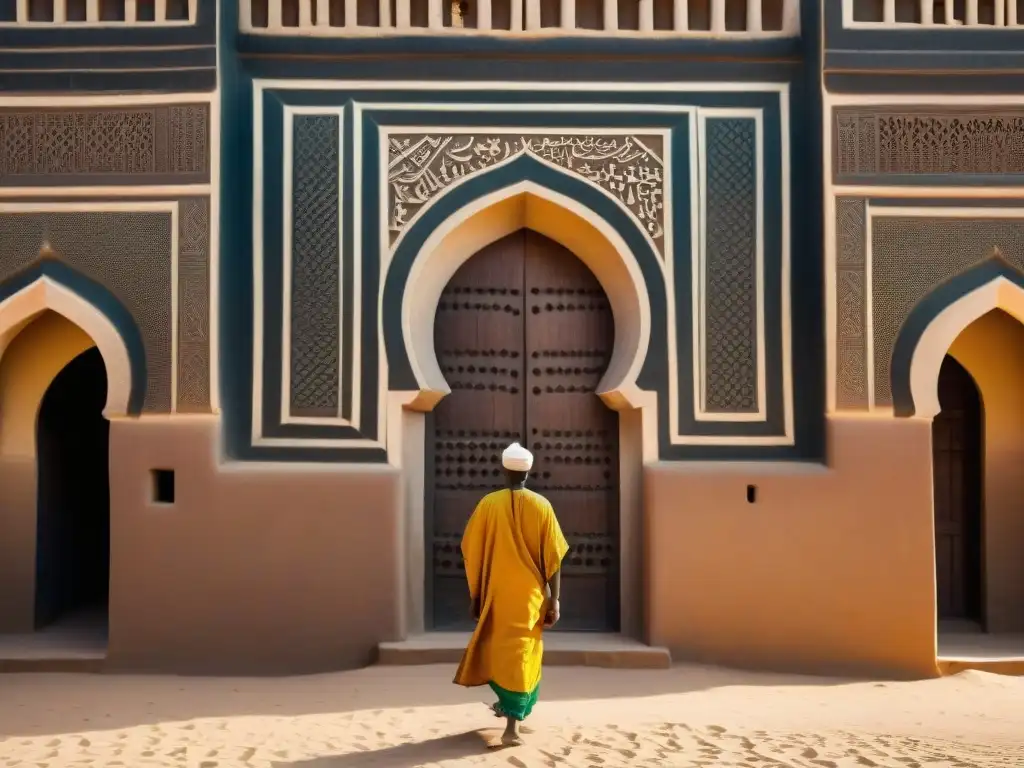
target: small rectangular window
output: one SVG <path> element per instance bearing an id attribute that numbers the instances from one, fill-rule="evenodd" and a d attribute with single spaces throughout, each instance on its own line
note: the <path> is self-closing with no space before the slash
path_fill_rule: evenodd
<path id="1" fill-rule="evenodd" d="M 162 469 L 155 469 L 151 471 L 152 479 L 152 498 L 154 502 L 164 504 L 173 504 L 175 501 L 175 475 L 174 470 Z"/>

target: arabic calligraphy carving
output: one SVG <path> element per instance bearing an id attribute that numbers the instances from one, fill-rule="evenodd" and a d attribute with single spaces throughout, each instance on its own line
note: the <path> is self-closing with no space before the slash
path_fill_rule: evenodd
<path id="1" fill-rule="evenodd" d="M 664 256 L 664 175 L 661 136 L 492 134 L 456 135 L 393 134 L 389 138 L 389 232 L 392 245 L 420 209 L 457 181 L 519 155 L 528 154 L 572 172 L 596 184 L 614 196 L 626 207 L 652 239 L 660 253 Z"/>

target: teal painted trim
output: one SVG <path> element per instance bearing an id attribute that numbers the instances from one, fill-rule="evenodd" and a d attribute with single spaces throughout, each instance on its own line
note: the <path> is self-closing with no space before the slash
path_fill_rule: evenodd
<path id="1" fill-rule="evenodd" d="M 782 335 L 783 318 L 781 302 L 782 284 L 782 195 L 780 110 L 777 103 L 763 114 L 764 156 L 760 171 L 763 176 L 763 261 L 764 265 L 763 292 L 766 380 L 766 422 L 698 422 L 693 411 L 694 399 L 692 321 L 693 313 L 691 260 L 697 260 L 698 254 L 692 253 L 686 258 L 690 234 L 690 206 L 675 202 L 674 236 L 676 267 L 674 272 L 676 317 L 677 371 L 679 403 L 677 430 L 684 435 L 755 436 L 779 435 L 785 431 L 784 414 Z M 688 178 L 690 158 L 686 146 L 676 136 L 673 149 L 673 179 Z"/>
<path id="2" fill-rule="evenodd" d="M 892 56 L 899 57 L 896 66 L 943 71 L 978 68 L 979 63 L 986 67 L 985 59 L 991 58 L 993 66 L 1017 68 L 1022 54 L 1022 31 L 1012 28 L 951 28 L 940 26 L 892 29 L 844 28 L 842 21 L 842 4 L 833 0 L 821 0 L 824 9 L 825 47 L 828 65 L 836 53 L 846 54 L 840 63 L 860 67 L 866 64 L 872 69 L 891 71 L 894 63 Z"/>
<path id="3" fill-rule="evenodd" d="M 618 36 L 573 36 L 516 37 L 496 35 L 425 35 L 317 38 L 305 36 L 273 36 L 243 33 L 238 36 L 237 45 L 239 53 L 281 57 L 289 55 L 344 56 L 391 56 L 403 54 L 425 58 L 438 54 L 446 56 L 485 55 L 489 57 L 534 55 L 581 56 L 612 56 L 651 57 L 678 56 L 728 58 L 774 59 L 799 57 L 803 48 L 797 36 L 754 40 L 740 40 L 716 38 L 666 37 L 635 38 Z"/>
<path id="4" fill-rule="evenodd" d="M 282 208 L 284 181 L 281 159 L 283 150 L 283 105 L 272 92 L 264 92 L 263 105 L 264 124 L 263 243 L 263 318 L 264 362 L 262 374 L 262 427 L 264 436 L 312 439 L 377 439 L 378 435 L 377 314 L 376 302 L 363 301 L 360 363 L 361 373 L 360 386 L 367 395 L 361 402 L 360 429 L 345 426 L 282 424 L 280 415 L 282 366 L 288 362 L 282 360 L 284 226 Z M 344 158 L 343 197 L 343 227 L 342 263 L 351 286 L 354 253 L 353 236 L 354 165 L 351 154 Z M 362 258 L 362 296 L 377 296 L 379 260 L 373 227 L 364 224 Z M 342 311 L 351 335 L 353 295 L 347 290 L 343 297 Z M 363 160 L 367 168 L 375 168 L 376 147 L 374 141 L 364 145 Z M 355 363 L 350 358 L 353 346 L 350 334 L 343 339 L 347 368 L 351 371 Z M 341 380 L 341 390 L 351 407 L 351 378 Z M 351 129 L 351 110 L 346 110 L 344 125 Z M 351 153 L 351 143 L 348 139 L 346 145 Z"/>
<path id="5" fill-rule="evenodd" d="M 832 72 L 826 70 L 824 74 L 825 85 L 828 91 L 834 93 L 907 94 L 933 94 L 940 98 L 951 94 L 970 95 L 1017 93 L 1024 91 L 1024 75 L 1009 72 L 989 71 L 979 73 L 955 72 L 936 73 L 927 71 L 915 73 L 895 73 L 885 72 L 883 77 L 878 71 L 850 72 L 844 71 Z"/>
<path id="6" fill-rule="evenodd" d="M 657 335 L 638 379 L 640 387 L 660 393 L 659 433 L 662 459 L 803 459 L 820 457 L 819 427 L 823 422 L 823 393 L 814 383 L 824 377 L 821 317 L 820 243 L 814 239 L 814 216 L 806 229 L 792 230 L 795 447 L 731 446 L 670 446 L 667 441 L 667 350 L 664 327 L 656 322 L 666 311 L 652 305 Z M 380 179 L 367 170 L 377 168 L 378 124 L 451 124 L 455 116 L 471 125 L 504 124 L 556 128 L 558 121 L 568 126 L 610 124 L 636 128 L 673 126 L 681 116 L 646 112 L 639 105 L 644 103 L 695 106 L 757 106 L 778 115 L 777 92 L 682 92 L 651 93 L 608 91 L 599 94 L 604 103 L 637 103 L 637 110 L 603 114 L 494 111 L 483 118 L 479 112 L 395 110 L 363 112 L 362 248 L 364 297 L 377 295 L 366 282 L 378 277 Z M 241 205 L 225 206 L 222 233 L 222 275 L 232 274 L 231 281 L 222 278 L 221 370 L 222 398 L 231 457 L 262 460 L 376 462 L 387 460 L 383 449 L 253 448 L 250 443 L 252 337 L 251 214 L 244 198 Z M 427 84 L 420 90 L 308 91 L 285 89 L 265 95 L 263 109 L 279 110 L 282 103 L 334 106 L 356 99 L 362 102 L 525 103 L 592 103 L 597 94 L 577 90 L 553 92 L 431 92 Z M 225 93 L 223 104 L 243 104 L 229 120 L 225 106 L 225 137 L 233 124 L 222 153 L 224 188 L 235 187 L 251 194 L 251 160 L 250 86 L 241 67 L 235 93 Z M 802 81 L 791 83 L 791 145 L 794 164 L 792 210 L 818 210 L 820 215 L 820 185 L 813 185 L 814 156 L 798 170 L 796 164 L 809 143 L 813 147 L 813 131 L 803 124 L 808 118 Z M 264 166 L 280 163 L 280 150 L 264 144 Z M 362 360 L 364 373 L 377 370 L 376 357 Z M 352 182 L 346 169 L 346 199 L 354 200 Z M 307 431 L 287 432 L 280 436 L 299 437 L 313 436 Z M 336 429 L 316 436 L 339 438 L 345 436 Z M 227 171 L 228 156 L 235 156 L 234 176 Z M 377 355 L 375 337 L 363 349 Z M 351 168 L 352 148 L 346 144 L 346 167 Z M 377 392 L 365 379 L 361 380 L 365 392 Z M 346 295 L 350 295 L 350 273 L 344 280 Z M 265 201 L 271 199 L 265 186 Z"/>
<path id="7" fill-rule="evenodd" d="M 597 56 L 518 56 L 394 54 L 327 58 L 288 58 L 271 55 L 243 53 L 242 57 L 247 71 L 254 77 L 271 79 L 282 78 L 309 79 L 365 79 L 370 71 L 374 78 L 402 81 L 423 80 L 426 87 L 431 80 L 458 81 L 573 81 L 624 82 L 691 81 L 733 83 L 740 82 L 788 81 L 800 72 L 801 59 L 731 60 L 702 59 L 682 56 L 644 57 L 624 57 L 613 53 Z"/>
<path id="8" fill-rule="evenodd" d="M 146 391 L 147 373 L 146 355 L 141 333 L 130 311 L 104 286 L 61 262 L 49 259 L 40 261 L 4 280 L 0 285 L 0 303 L 45 276 L 74 293 L 102 313 L 116 329 L 126 347 L 128 353 L 131 375 L 128 415 L 136 416 L 141 413 Z"/>
<path id="9" fill-rule="evenodd" d="M 620 89 L 610 87 L 600 92 L 580 89 L 536 90 L 531 89 L 500 91 L 483 88 L 475 90 L 431 90 L 429 81 L 420 89 L 376 89 L 344 90 L 339 86 L 339 90 L 311 90 L 284 88 L 273 90 L 275 97 L 284 104 L 299 106 L 340 106 L 349 102 L 403 104 L 470 104 L 509 105 L 536 104 L 540 105 L 597 104 L 676 105 L 682 107 L 734 107 L 767 108 L 778 104 L 778 93 L 774 91 L 730 91 L 724 92 L 697 90 L 641 91 L 624 86 Z M 674 125 L 675 117 L 661 113 L 629 112 L 582 112 L 574 114 L 539 111 L 530 113 L 490 111 L 485 114 L 469 109 L 463 113 L 481 125 L 491 125 L 495 120 L 512 121 L 510 125 L 530 125 L 518 121 L 531 114 L 534 123 L 556 128 L 562 125 L 608 124 L 608 120 L 624 119 L 632 116 L 634 125 L 649 127 Z M 415 114 L 419 119 L 436 118 L 435 124 L 450 125 L 442 119 L 451 113 L 447 111 L 417 110 L 411 107 L 405 111 L 408 120 Z M 373 110 L 374 120 L 382 125 L 393 125 L 403 110 Z"/>
<path id="10" fill-rule="evenodd" d="M 961 273 L 936 288 L 916 305 L 899 331 L 893 349 L 890 372 L 894 411 L 896 417 L 912 417 L 915 413 L 910 380 L 912 359 L 921 338 L 930 323 L 945 309 L 972 291 L 999 277 L 1003 277 L 1024 289 L 1024 273 L 1001 259 L 991 258 Z"/>

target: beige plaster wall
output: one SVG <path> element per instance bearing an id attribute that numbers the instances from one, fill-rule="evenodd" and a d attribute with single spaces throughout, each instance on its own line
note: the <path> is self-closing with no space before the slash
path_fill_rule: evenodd
<path id="1" fill-rule="evenodd" d="M 22 328 L 4 350 L 0 365 L 0 632 L 29 632 L 34 627 L 37 474 L 36 469 L 36 423 L 43 396 L 55 376 L 79 354 L 94 345 L 92 339 L 76 325 L 54 312 L 46 311 Z"/>
<path id="2" fill-rule="evenodd" d="M 645 468 L 646 627 L 649 643 L 668 646 L 676 658 L 805 672 L 882 674 L 895 677 L 936 676 L 936 623 L 931 462 L 931 424 L 926 420 L 836 416 L 828 419 L 828 468 L 808 464 L 702 463 L 652 464 Z M 747 503 L 747 484 L 756 486 L 756 503 Z"/>
<path id="3" fill-rule="evenodd" d="M 361 666 L 371 662 L 378 641 L 398 639 L 404 596 L 400 515 L 402 498 L 399 470 L 386 465 L 220 464 L 217 459 L 220 422 L 216 417 L 166 417 L 111 422 L 111 568 L 109 666 L 115 669 L 232 673 L 300 673 Z M 153 503 L 151 472 L 155 469 L 175 470 L 176 497 L 173 506 Z"/>
<path id="4" fill-rule="evenodd" d="M 975 380 L 982 397 L 984 412 L 984 482 L 983 553 L 985 624 L 989 632 L 1024 632 L 1024 325 L 997 309 L 981 317 L 961 333 L 950 347 L 949 353 L 963 365 Z"/>

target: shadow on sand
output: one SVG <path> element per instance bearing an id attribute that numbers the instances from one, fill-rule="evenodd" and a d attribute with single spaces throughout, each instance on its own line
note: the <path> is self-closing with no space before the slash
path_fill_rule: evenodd
<path id="1" fill-rule="evenodd" d="M 377 768 L 411 768 L 415 766 L 432 765 L 445 760 L 452 760 L 502 750 L 500 743 L 500 729 L 471 731 L 428 740 L 408 743 L 372 751 L 362 751 L 335 756 L 327 756 L 291 762 L 274 762 L 274 768 L 361 768 L 368 765 Z"/>
<path id="2" fill-rule="evenodd" d="M 281 678 L 217 678 L 135 675 L 8 674 L 2 676 L 3 698 L 18 704 L 4 709 L 0 737 L 113 729 L 205 718 L 257 716 L 292 717 L 317 714 L 453 706 L 490 703 L 492 697 L 487 689 L 467 689 L 452 685 L 453 665 L 376 667 L 337 673 Z M 696 665 L 681 665 L 665 670 L 634 670 L 546 668 L 542 696 L 545 704 L 561 701 L 578 701 L 653 697 L 727 687 L 758 688 L 764 686 L 830 686 L 853 682 L 845 679 L 749 672 Z"/>

